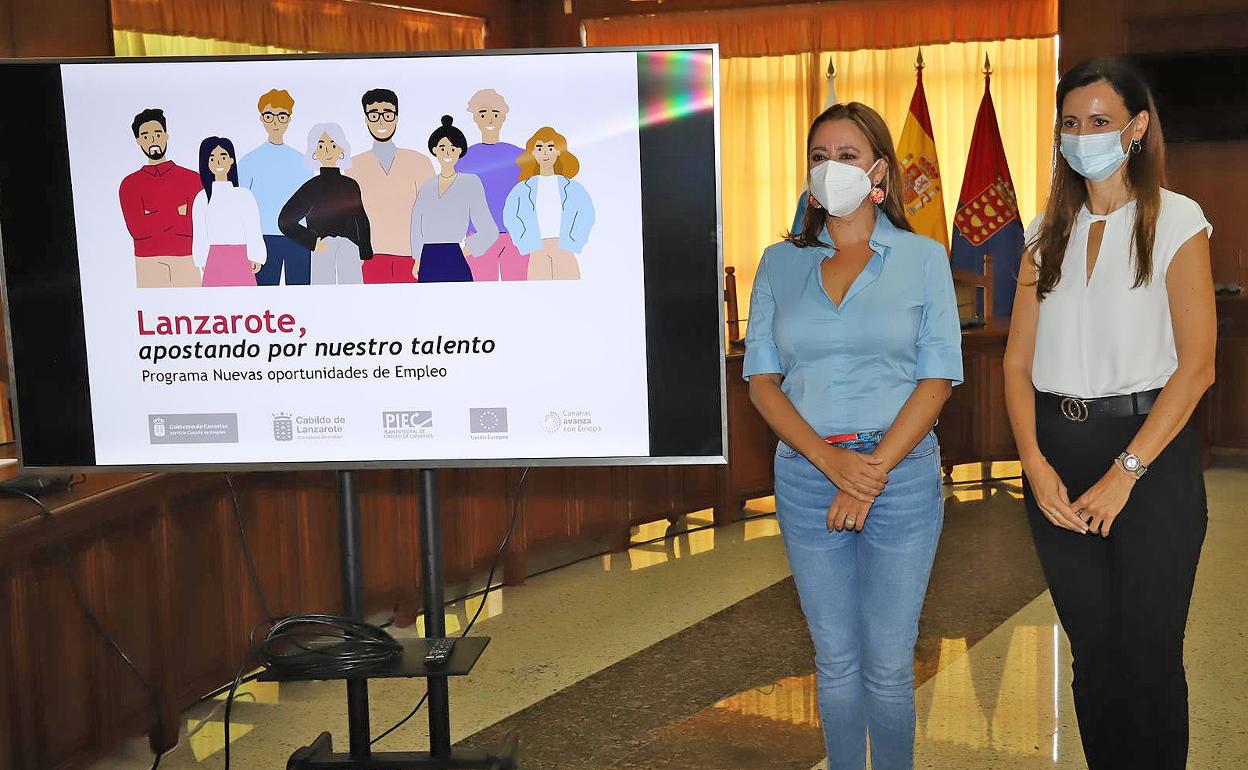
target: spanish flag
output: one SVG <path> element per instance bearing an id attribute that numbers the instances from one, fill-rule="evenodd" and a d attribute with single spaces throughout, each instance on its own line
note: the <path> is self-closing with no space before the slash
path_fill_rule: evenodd
<path id="1" fill-rule="evenodd" d="M 920 52 L 916 66 L 916 86 L 897 149 L 897 154 L 901 167 L 903 202 L 907 219 L 917 233 L 931 238 L 948 248 L 948 229 L 943 203 L 942 186 L 935 142 L 922 79 L 923 62 Z"/>

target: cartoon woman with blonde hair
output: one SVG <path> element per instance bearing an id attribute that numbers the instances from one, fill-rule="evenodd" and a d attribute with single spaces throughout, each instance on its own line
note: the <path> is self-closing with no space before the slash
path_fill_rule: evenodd
<path id="1" fill-rule="evenodd" d="M 518 250 L 529 257 L 529 280 L 580 279 L 580 271 L 577 256 L 583 249 L 594 223 L 594 209 L 589 195 L 581 184 L 573 180 L 580 170 L 580 162 L 567 148 L 567 139 L 550 127 L 542 127 L 527 141 L 525 153 L 517 160 L 520 170 L 519 182 L 507 197 L 503 217 L 506 231 L 510 233 Z"/>

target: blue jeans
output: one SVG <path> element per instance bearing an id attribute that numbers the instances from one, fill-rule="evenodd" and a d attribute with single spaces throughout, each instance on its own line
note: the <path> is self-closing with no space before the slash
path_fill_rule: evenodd
<path id="1" fill-rule="evenodd" d="M 263 235 L 267 251 L 266 261 L 256 275 L 257 284 L 263 286 L 275 286 L 280 284 L 284 266 L 286 285 L 308 285 L 310 281 L 310 252 L 297 242 L 284 235 Z"/>
<path id="2" fill-rule="evenodd" d="M 828 531 L 826 518 L 837 488 L 804 457 L 780 442 L 775 459 L 776 508 L 787 555 L 815 648 L 818 697 L 829 770 L 863 770 L 869 731 L 873 770 L 910 770 L 913 766 L 915 721 L 913 657 L 920 613 L 943 520 L 939 445 L 931 432 L 891 471 L 885 491 L 875 500 L 861 533 Z M 845 447 L 868 454 L 878 445 L 878 437 Z"/>

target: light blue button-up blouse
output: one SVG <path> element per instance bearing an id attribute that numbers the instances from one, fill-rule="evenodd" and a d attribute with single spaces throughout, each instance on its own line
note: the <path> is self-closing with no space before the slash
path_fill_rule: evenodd
<path id="1" fill-rule="evenodd" d="M 821 261 L 835 257 L 835 247 L 799 247 L 783 241 L 764 252 L 754 283 L 746 339 L 744 378 L 766 373 L 782 374 L 782 389 L 804 419 L 821 435 L 888 429 L 921 379 L 938 378 L 961 384 L 963 377 L 960 323 L 948 257 L 944 248 L 934 240 L 899 229 L 880 211 L 869 243 L 874 254 L 850 287 L 839 307 L 830 299 L 821 281 Z M 826 228 L 820 240 L 830 243 Z"/>

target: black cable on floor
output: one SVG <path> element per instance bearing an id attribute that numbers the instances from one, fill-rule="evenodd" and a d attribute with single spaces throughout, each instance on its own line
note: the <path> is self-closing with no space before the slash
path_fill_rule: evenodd
<path id="1" fill-rule="evenodd" d="M 460 639 L 467 636 L 481 615 L 489 595 L 494 586 L 493 582 L 501 557 L 511 540 L 516 526 L 521 498 L 530 469 L 525 467 L 517 484 L 513 502 L 513 509 L 506 534 L 496 550 L 481 598 L 481 602 L 473 616 L 460 635 Z M 429 697 L 427 691 L 407 715 L 385 731 L 370 741 L 370 747 L 402 727 L 416 715 Z M 424 608 L 427 613 L 430 608 Z"/>
<path id="2" fill-rule="evenodd" d="M 65 569 L 71 587 L 71 591 L 80 610 L 88 622 L 109 648 L 117 654 L 146 691 L 150 699 L 155 719 L 155 729 L 157 736 L 163 735 L 164 729 L 158 692 L 155 687 L 142 673 L 131 658 L 119 645 L 105 627 L 88 603 L 72 566 L 72 557 L 66 544 L 62 541 L 57 544 L 60 552 L 62 565 Z M 0 493 L 22 497 L 34 503 L 38 508 L 43 518 L 53 527 L 58 526 L 56 518 L 40 498 L 23 490 L 0 486 Z M 158 770 L 164 752 L 157 750 L 150 770 Z"/>

